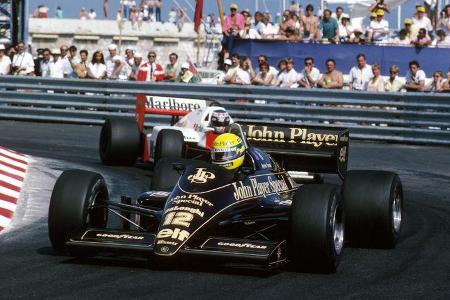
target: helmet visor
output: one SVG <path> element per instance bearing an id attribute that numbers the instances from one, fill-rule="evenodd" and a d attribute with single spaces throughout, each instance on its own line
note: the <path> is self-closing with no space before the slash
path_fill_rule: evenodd
<path id="1" fill-rule="evenodd" d="M 212 160 L 219 163 L 228 161 L 233 160 L 237 158 L 242 155 L 240 150 L 238 153 L 238 149 L 240 149 L 240 147 L 231 147 L 229 148 L 212 149 Z"/>

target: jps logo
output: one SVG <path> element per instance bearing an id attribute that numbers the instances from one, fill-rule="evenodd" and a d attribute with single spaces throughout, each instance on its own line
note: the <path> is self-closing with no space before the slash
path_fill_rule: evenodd
<path id="1" fill-rule="evenodd" d="M 189 179 L 191 183 L 206 183 L 208 180 L 216 178 L 215 177 L 215 175 L 213 173 L 205 171 L 207 169 L 203 168 L 196 168 L 196 173 L 192 175 L 188 176 L 188 181 Z"/>

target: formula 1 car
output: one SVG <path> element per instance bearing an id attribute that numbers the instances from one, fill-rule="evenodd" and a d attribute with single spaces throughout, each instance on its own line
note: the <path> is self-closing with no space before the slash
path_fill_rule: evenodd
<path id="1" fill-rule="evenodd" d="M 190 158 L 209 151 L 211 145 L 216 136 L 224 130 L 233 121 L 223 107 L 213 106 L 214 102 L 206 100 L 157 97 L 148 97 L 141 95 L 137 97 L 136 112 L 136 120 L 127 118 L 119 118 L 107 119 L 102 128 L 100 136 L 99 152 L 102 162 L 107 165 L 133 165 L 138 157 L 143 163 L 151 162 L 155 163 L 165 157 L 177 157 Z M 154 127 L 151 133 L 146 133 L 144 127 L 145 115 L 172 115 L 171 126 L 162 125 Z"/>
<path id="2" fill-rule="evenodd" d="M 335 272 L 342 256 L 345 241 L 352 245 L 381 248 L 393 248 L 397 242 L 401 226 L 403 198 L 402 187 L 399 177 L 394 173 L 382 171 L 346 171 L 346 165 L 348 138 L 348 131 L 315 127 L 285 128 L 267 126 L 263 128 L 246 126 L 247 139 L 244 126 L 234 123 L 226 130 L 241 137 L 246 147 L 244 163 L 237 171 L 230 171 L 204 160 L 161 159 L 155 167 L 151 190 L 143 193 L 134 199 L 123 195 L 120 201 L 109 201 L 108 189 L 102 176 L 96 173 L 80 170 L 65 171 L 56 182 L 50 202 L 48 225 L 50 242 L 57 252 L 77 256 L 98 254 L 102 252 L 114 252 L 142 254 L 160 261 L 172 261 L 189 257 L 217 262 L 254 264 L 265 269 L 271 269 L 290 263 L 299 270 L 311 270 L 323 272 Z M 333 160 L 337 170 L 339 164 L 343 185 L 326 184 L 316 180 L 312 183 L 305 183 L 305 178 L 292 176 L 284 169 L 266 152 L 249 143 L 270 145 L 290 144 L 288 150 L 293 152 L 295 147 L 307 154 L 306 147 L 326 147 L 316 153 L 315 159 L 323 159 L 322 169 L 329 169 Z M 113 229 L 108 223 L 108 211 L 123 218 L 123 227 Z"/>

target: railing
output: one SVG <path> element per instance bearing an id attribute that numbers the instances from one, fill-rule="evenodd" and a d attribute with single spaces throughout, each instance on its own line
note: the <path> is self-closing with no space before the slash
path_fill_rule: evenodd
<path id="1" fill-rule="evenodd" d="M 0 119 L 70 123 L 101 125 L 106 118 L 117 116 L 134 116 L 135 96 L 141 94 L 156 96 L 196 98 L 215 100 L 228 109 L 232 117 L 237 120 L 261 120 L 289 124 L 322 124 L 328 126 L 350 128 L 350 138 L 413 143 L 450 145 L 450 94 L 412 93 L 376 93 L 335 90 L 331 91 L 302 89 L 290 89 L 248 86 L 187 85 L 183 84 L 54 79 L 6 76 L 0 78 Z M 145 125 L 149 127 L 168 123 L 169 118 L 165 116 L 149 116 Z"/>

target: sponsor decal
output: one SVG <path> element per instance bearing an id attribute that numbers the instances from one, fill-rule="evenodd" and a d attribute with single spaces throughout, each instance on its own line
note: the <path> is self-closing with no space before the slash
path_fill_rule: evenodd
<path id="1" fill-rule="evenodd" d="M 170 192 L 160 191 L 150 191 L 146 193 L 148 196 L 153 197 L 168 197 L 170 194 Z"/>
<path id="2" fill-rule="evenodd" d="M 188 111 L 193 111 L 202 107 L 206 107 L 206 101 L 204 100 L 189 99 L 181 98 L 166 97 L 152 96 L 148 96 L 146 105 L 148 108 L 165 109 L 169 110 Z"/>
<path id="3" fill-rule="evenodd" d="M 192 213 L 183 211 L 177 211 L 166 214 L 163 224 L 164 225 L 176 225 L 185 227 L 189 227 L 190 226 L 190 222 L 193 220 L 194 216 Z"/>
<path id="4" fill-rule="evenodd" d="M 164 228 L 158 232 L 157 237 L 159 239 L 171 238 L 179 241 L 182 242 L 188 238 L 190 234 L 188 231 L 177 228 L 172 229 L 168 228 Z"/>
<path id="5" fill-rule="evenodd" d="M 339 161 L 343 163 L 346 161 L 347 147 L 348 146 L 345 146 L 340 149 L 339 157 Z"/>
<path id="6" fill-rule="evenodd" d="M 191 183 L 196 183 L 201 184 L 205 183 L 209 180 L 211 180 L 215 179 L 215 175 L 213 173 L 209 172 L 206 171 L 206 168 L 196 168 L 196 173 L 189 176 L 188 177 L 188 181 L 189 179 Z"/>
<path id="7" fill-rule="evenodd" d="M 275 179 L 268 175 L 266 181 L 258 182 L 257 178 L 250 178 L 250 185 L 246 185 L 241 181 L 232 183 L 234 190 L 233 196 L 237 200 L 242 200 L 259 197 L 265 197 L 272 194 L 279 193 L 289 190 L 290 188 L 284 179 Z"/>
<path id="8" fill-rule="evenodd" d="M 186 211 L 199 216 L 203 218 L 204 214 L 202 211 L 197 208 L 186 207 L 182 206 L 173 206 L 175 207 L 171 207 L 166 210 L 166 213 L 173 212 Z"/>
<path id="9" fill-rule="evenodd" d="M 159 245 L 173 245 L 175 246 L 179 244 L 176 242 L 164 240 L 158 240 L 157 243 Z"/>
<path id="10" fill-rule="evenodd" d="M 120 240 L 143 240 L 144 238 L 144 236 L 140 236 L 125 234 L 119 234 L 101 233 L 97 233 L 96 236 L 98 238 L 108 238 Z"/>
<path id="11" fill-rule="evenodd" d="M 160 249 L 160 250 L 162 253 L 166 253 L 170 251 L 168 250 L 170 250 L 168 246 L 162 246 Z"/>
<path id="12" fill-rule="evenodd" d="M 271 130 L 268 126 L 248 125 L 246 135 L 247 139 L 251 141 L 271 142 L 278 143 L 308 144 L 315 147 L 328 146 L 336 146 L 339 138 L 337 134 L 332 134 L 324 132 L 320 133 L 314 132 L 307 128 L 300 128 L 296 127 L 286 128 L 279 128 L 279 130 Z"/>
<path id="13" fill-rule="evenodd" d="M 171 202 L 178 205 L 183 204 L 190 204 L 195 205 L 201 207 L 204 205 L 209 207 L 213 207 L 214 205 L 209 201 L 204 198 L 194 194 L 184 195 L 186 194 L 182 195 L 177 195 L 176 197 L 172 198 Z"/>
<path id="14" fill-rule="evenodd" d="M 230 242 L 218 242 L 217 244 L 218 246 L 222 246 L 236 248 L 255 249 L 267 249 L 267 246 L 263 245 L 258 245 L 250 243 L 246 243 Z"/>

